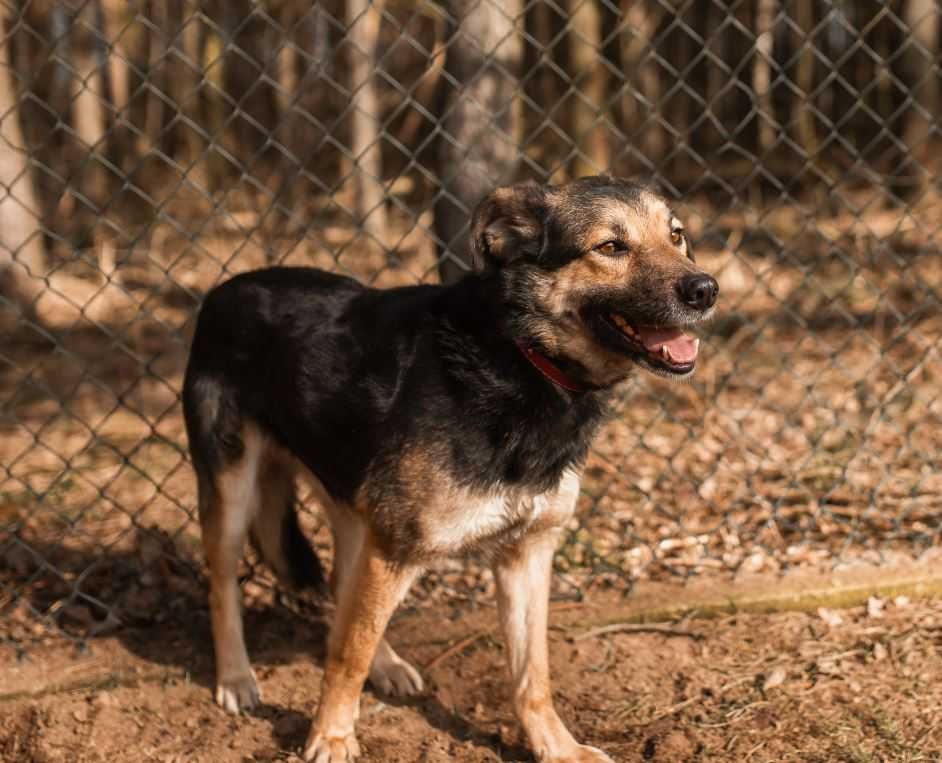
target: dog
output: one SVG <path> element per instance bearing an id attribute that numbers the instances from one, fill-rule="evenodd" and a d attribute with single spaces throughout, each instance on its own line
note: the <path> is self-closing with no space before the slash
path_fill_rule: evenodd
<path id="1" fill-rule="evenodd" d="M 478 268 L 453 285 L 427 285 L 377 290 L 346 277 L 310 268 L 275 267 L 237 275 L 209 292 L 199 313 L 183 387 L 184 414 L 197 485 L 202 539 L 208 565 L 218 704 L 234 714 L 259 702 L 258 687 L 245 649 L 236 569 L 247 538 L 285 584 L 318 592 L 327 588 L 321 564 L 300 531 L 295 511 L 295 474 L 306 469 L 330 522 L 336 551 L 329 586 L 336 601 L 318 707 L 304 751 L 305 759 L 325 763 L 351 760 L 360 755 L 354 729 L 365 679 L 382 692 L 407 695 L 423 690 L 422 677 L 383 637 L 389 618 L 417 575 L 435 560 L 474 552 L 484 555 L 495 571 L 500 624 L 506 641 L 515 711 L 537 760 L 559 763 L 612 761 L 601 750 L 576 742 L 553 707 L 547 650 L 547 623 L 552 559 L 562 527 L 574 513 L 581 471 L 593 436 L 609 415 L 614 388 L 639 368 L 672 378 L 689 376 L 695 369 L 699 341 L 682 330 L 712 314 L 719 287 L 715 279 L 697 267 L 681 222 L 661 194 L 646 186 L 602 175 L 552 187 L 529 182 L 496 189 L 475 208 L 470 225 L 470 246 Z"/>

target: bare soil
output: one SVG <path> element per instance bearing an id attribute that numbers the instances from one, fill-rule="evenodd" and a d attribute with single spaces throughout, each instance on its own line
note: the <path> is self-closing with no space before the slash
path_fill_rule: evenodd
<path id="1" fill-rule="evenodd" d="M 942 601 L 898 599 L 845 610 L 696 619 L 592 635 L 593 623 L 609 620 L 617 601 L 555 604 L 550 636 L 557 705 L 577 737 L 604 748 L 618 761 L 796 761 L 809 762 L 942 761 Z M 206 609 L 82 642 L 53 639 L 26 650 L 0 647 L 0 759 L 14 763 L 118 761 L 297 761 L 317 699 L 324 648 L 324 625 L 276 606 L 248 611 L 249 645 L 262 690 L 264 705 L 248 716 L 230 717 L 211 702 L 212 663 Z M 530 760 L 510 709 L 493 608 L 479 605 L 405 612 L 392 624 L 391 638 L 405 656 L 423 668 L 428 691 L 416 700 L 400 702 L 364 692 L 359 733 L 365 762 Z"/>

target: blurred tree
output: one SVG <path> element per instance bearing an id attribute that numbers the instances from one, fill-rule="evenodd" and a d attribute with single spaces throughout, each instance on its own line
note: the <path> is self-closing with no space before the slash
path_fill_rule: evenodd
<path id="1" fill-rule="evenodd" d="M 348 29 L 351 103 L 351 134 L 350 147 L 353 163 L 353 177 L 355 184 L 355 209 L 357 221 L 374 243 L 384 244 L 388 238 L 382 166 L 381 143 L 382 126 L 379 102 L 373 77 L 383 4 L 383 0 L 347 0 L 346 12 Z"/>
<path id="2" fill-rule="evenodd" d="M 569 0 L 570 25 L 569 42 L 573 96 L 571 103 L 569 133 L 574 142 L 575 153 L 571 165 L 571 177 L 594 175 L 609 169 L 610 159 L 605 124 L 608 79 L 606 66 L 603 61 L 600 8 L 595 0 Z"/>
<path id="3" fill-rule="evenodd" d="M 771 152 L 777 138 L 778 128 L 772 106 L 771 92 L 774 32 L 774 25 L 777 12 L 777 0 L 758 0 L 756 19 L 756 51 L 753 68 L 752 87 L 756 97 L 759 122 L 758 131 L 760 151 Z"/>
<path id="4" fill-rule="evenodd" d="M 522 13 L 522 0 L 447 0 L 448 24 L 446 35 L 446 56 L 439 112 L 443 129 L 440 138 L 438 175 L 441 185 L 435 201 L 434 228 L 439 241 L 439 273 L 444 282 L 457 281 L 470 267 L 467 236 L 470 215 L 478 201 L 495 186 L 509 182 L 515 174 L 519 155 L 517 131 L 519 120 L 513 103 L 518 86 L 522 47 L 516 24 Z"/>
<path id="5" fill-rule="evenodd" d="M 109 116 L 110 85 L 104 52 L 105 29 L 103 12 L 100 0 L 89 0 L 76 8 L 68 26 L 68 33 L 71 40 L 69 67 L 72 116 L 73 127 L 82 144 L 80 148 L 87 155 L 81 163 L 77 183 L 85 198 L 90 200 L 96 212 L 103 207 L 107 199 L 107 176 L 103 160 L 107 150 L 108 136 L 111 123 Z"/>
<path id="6" fill-rule="evenodd" d="M 905 6 L 905 23 L 910 37 L 906 51 L 907 74 L 912 81 L 914 107 L 909 110 L 909 117 L 904 129 L 904 140 L 912 158 L 917 160 L 928 151 L 927 141 L 931 133 L 938 115 L 939 93 L 939 10 L 934 0 L 908 0 Z M 921 180 L 927 179 L 926 173 L 921 173 Z"/>
<path id="7" fill-rule="evenodd" d="M 171 154 L 179 164 L 188 186 L 205 195 L 209 192 L 208 171 L 206 165 L 207 151 L 205 127 L 200 124 L 199 99 L 201 86 L 200 53 L 199 49 L 201 24 L 197 11 L 199 6 L 197 0 L 173 0 L 168 3 L 169 13 L 167 34 L 169 35 L 167 67 L 170 73 L 168 97 L 174 108 Z"/>
<path id="8" fill-rule="evenodd" d="M 241 158 L 246 164 L 242 169 L 251 172 L 255 161 L 267 153 L 269 146 L 269 136 L 277 123 L 277 108 L 274 86 L 277 76 L 277 59 L 274 32 L 263 13 L 264 4 L 251 0 L 216 0 L 225 38 L 225 60 L 223 73 L 227 103 L 232 112 L 229 118 L 243 154 Z"/>
<path id="9" fill-rule="evenodd" d="M 336 77 L 334 47 L 327 21 L 331 16 L 322 1 L 314 4 L 288 2 L 283 6 L 281 20 L 283 26 L 291 34 L 279 58 L 279 81 L 281 90 L 279 132 L 279 139 L 284 148 L 280 172 L 282 185 L 281 192 L 289 209 L 303 204 L 305 197 L 322 190 L 327 180 L 326 175 L 335 173 L 338 158 L 334 152 L 326 152 L 331 163 L 323 160 L 319 166 L 320 173 L 310 174 L 309 170 L 315 157 L 324 158 L 324 146 L 331 138 L 327 126 L 336 109 L 332 102 L 338 94 L 332 83 Z"/>
<path id="10" fill-rule="evenodd" d="M 661 114 L 663 85 L 656 60 L 657 50 L 653 42 L 665 11 L 656 0 L 622 0 L 621 7 L 624 21 L 621 31 L 621 63 L 625 78 L 622 90 L 621 106 L 623 129 L 627 136 L 628 146 L 638 158 L 638 169 L 649 173 L 654 167 L 658 157 L 663 155 L 667 142 Z"/>
<path id="11" fill-rule="evenodd" d="M 799 50 L 798 59 L 796 104 L 799 141 L 804 153 L 804 158 L 809 166 L 814 167 L 818 164 L 819 145 L 817 132 L 815 75 L 816 38 L 815 33 L 815 12 L 813 4 L 804 0 L 797 3 L 797 23 L 799 32 L 798 41 Z"/>
<path id="12" fill-rule="evenodd" d="M 46 287 L 44 280 L 47 268 L 40 222 L 40 215 L 19 118 L 18 99 L 10 61 L 8 39 L 4 37 L 0 50 L 0 152 L 0 284 L 4 293 L 16 303 L 24 314 L 35 320 L 35 301 Z M 6 3 L 0 3 L 0 29 L 7 30 L 10 11 Z"/>

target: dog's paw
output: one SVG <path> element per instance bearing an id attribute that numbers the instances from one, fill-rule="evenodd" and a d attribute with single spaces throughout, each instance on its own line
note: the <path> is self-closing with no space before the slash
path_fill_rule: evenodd
<path id="1" fill-rule="evenodd" d="M 313 729 L 304 750 L 304 760 L 313 763 L 344 763 L 348 761 L 354 761 L 360 754 L 360 749 L 357 741 L 353 733 L 342 736 L 330 736 Z"/>
<path id="2" fill-rule="evenodd" d="M 579 745 L 578 747 L 565 755 L 557 756 L 544 756 L 538 758 L 542 763 L 614 763 L 613 759 L 599 749 L 586 745 Z"/>
<path id="3" fill-rule="evenodd" d="M 395 659 L 376 661 L 371 665 L 369 675 L 370 683 L 380 692 L 387 695 L 404 697 L 414 695 L 423 691 L 424 687 L 423 681 L 417 670 L 407 662 L 396 655 Z"/>
<path id="4" fill-rule="evenodd" d="M 215 700 L 217 704 L 229 713 L 237 714 L 241 711 L 249 710 L 257 706 L 260 701 L 260 695 L 254 673 L 250 672 L 236 677 L 218 681 L 215 690 Z"/>

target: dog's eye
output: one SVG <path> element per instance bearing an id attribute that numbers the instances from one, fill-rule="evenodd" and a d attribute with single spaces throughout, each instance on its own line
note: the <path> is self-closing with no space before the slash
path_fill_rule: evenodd
<path id="1" fill-rule="evenodd" d="M 595 251 L 604 255 L 614 257 L 623 256 L 628 253 L 628 247 L 622 242 L 611 240 L 599 245 L 594 248 Z"/>
<path id="2" fill-rule="evenodd" d="M 676 228 L 671 231 L 671 240 L 674 245 L 679 247 L 685 241 L 684 232 L 682 228 Z"/>

